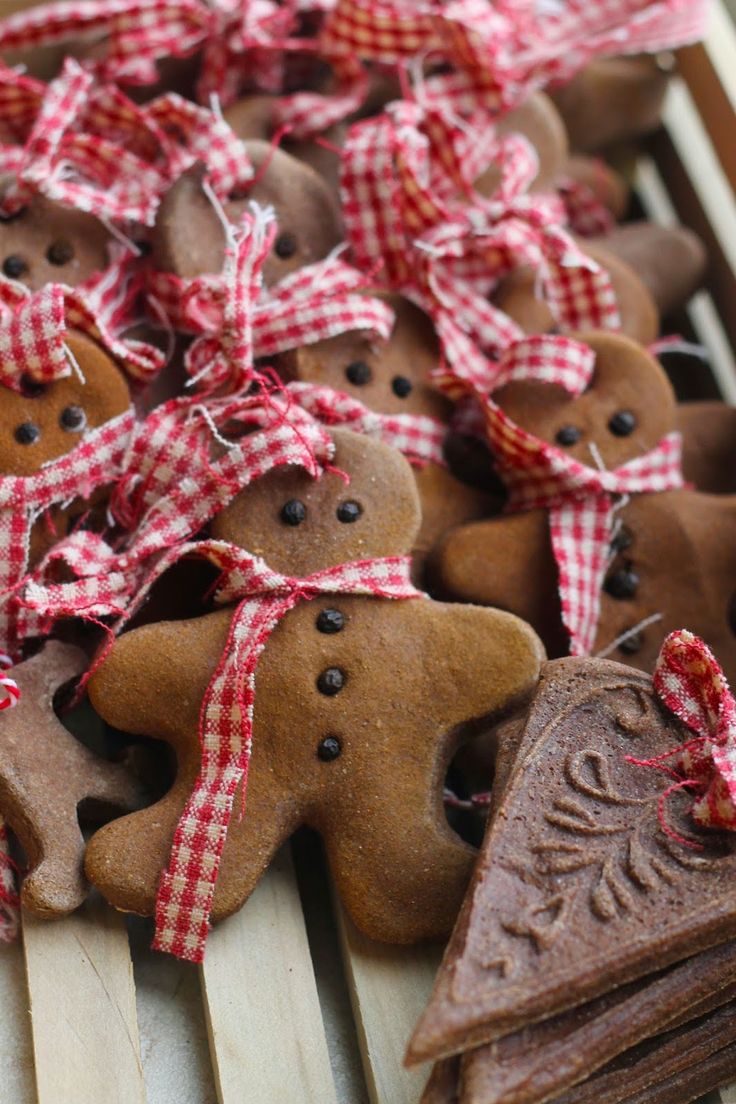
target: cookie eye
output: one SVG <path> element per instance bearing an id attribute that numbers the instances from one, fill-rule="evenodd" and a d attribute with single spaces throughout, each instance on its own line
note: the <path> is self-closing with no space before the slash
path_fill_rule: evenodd
<path id="1" fill-rule="evenodd" d="M 555 439 L 557 443 L 562 446 L 571 446 L 577 443 L 581 437 L 581 432 L 577 427 L 570 425 L 562 427 L 557 433 Z"/>
<path id="2" fill-rule="evenodd" d="M 292 232 L 284 231 L 277 236 L 274 246 L 274 250 L 277 256 L 282 259 L 290 259 L 297 251 L 298 246 L 296 237 Z"/>
<path id="3" fill-rule="evenodd" d="M 73 245 L 67 239 L 58 239 L 49 246 L 46 253 L 46 258 L 48 262 L 54 265 L 61 266 L 70 262 L 74 257 L 75 253 Z"/>
<path id="4" fill-rule="evenodd" d="M 29 422 L 20 424 L 15 430 L 14 437 L 17 443 L 23 445 L 30 445 L 35 443 L 39 439 L 41 434 L 39 428 L 35 423 Z"/>
<path id="5" fill-rule="evenodd" d="M 328 667 L 318 676 L 317 683 L 317 687 L 320 693 L 327 696 L 334 696 L 342 690 L 345 684 L 347 676 L 340 668 L 334 667 Z"/>
<path id="6" fill-rule="evenodd" d="M 340 610 L 328 608 L 321 610 L 316 620 L 317 630 L 321 633 L 330 635 L 338 633 L 344 628 L 345 622 L 345 618 Z"/>
<path id="7" fill-rule="evenodd" d="M 372 371 L 370 366 L 366 361 L 357 360 L 348 365 L 345 371 L 345 375 L 349 382 L 357 386 L 362 386 L 370 382 L 372 375 Z"/>
<path id="8" fill-rule="evenodd" d="M 297 499 L 291 499 L 284 504 L 281 510 L 281 520 L 286 524 L 294 527 L 299 525 L 306 519 L 307 513 L 306 507 L 302 501 Z"/>
<path id="9" fill-rule="evenodd" d="M 36 398 L 43 394 L 47 389 L 47 385 L 34 380 L 29 374 L 25 373 L 21 376 L 20 383 L 21 394 L 26 398 Z"/>
<path id="10" fill-rule="evenodd" d="M 405 398 L 410 394 L 413 389 L 413 384 L 407 377 L 398 375 L 392 381 L 392 389 L 395 395 L 400 398 Z"/>
<path id="11" fill-rule="evenodd" d="M 356 502 L 352 500 L 348 500 L 338 505 L 336 513 L 338 520 L 343 523 L 353 523 L 360 517 L 363 511 L 361 506 Z"/>
<path id="12" fill-rule="evenodd" d="M 319 744 L 317 750 L 317 756 L 323 762 L 330 762 L 337 758 L 341 753 L 341 743 L 338 737 L 334 736 L 327 736 Z"/>
<path id="13" fill-rule="evenodd" d="M 634 414 L 630 411 L 619 411 L 613 415 L 608 424 L 608 427 L 611 433 L 619 437 L 625 437 L 631 434 L 637 426 L 637 420 Z"/>
<path id="14" fill-rule="evenodd" d="M 18 279 L 27 272 L 28 266 L 24 259 L 20 256 L 16 254 L 12 254 L 5 258 L 2 264 L 2 268 L 4 275 L 11 279 Z"/>
<path id="15" fill-rule="evenodd" d="M 70 405 L 63 410 L 60 416 L 59 421 L 61 428 L 68 432 L 81 432 L 85 427 L 87 423 L 86 414 L 82 407 L 75 405 Z"/>
<path id="16" fill-rule="evenodd" d="M 634 598 L 637 592 L 640 580 L 638 575 L 630 566 L 615 571 L 606 578 L 604 585 L 605 591 L 612 597 L 619 600 L 625 600 Z"/>

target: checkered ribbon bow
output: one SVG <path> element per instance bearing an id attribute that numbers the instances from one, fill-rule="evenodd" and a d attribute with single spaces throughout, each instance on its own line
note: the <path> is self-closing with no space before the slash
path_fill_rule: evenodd
<path id="1" fill-rule="evenodd" d="M 0 279 L 0 384 L 19 391 L 24 376 L 40 383 L 48 383 L 79 370 L 66 343 L 69 331 L 77 329 L 99 344 L 134 378 L 151 380 L 162 367 L 164 358 L 162 352 L 143 341 L 124 339 L 119 332 L 132 322 L 141 287 L 141 281 L 133 266 L 131 256 L 127 255 L 119 258 L 103 273 L 77 288 L 59 284 L 48 284 L 34 293 L 19 283 Z"/>
<path id="2" fill-rule="evenodd" d="M 516 425 L 491 398 L 483 405 L 488 439 L 496 459 L 498 471 L 509 490 L 508 510 L 548 509 L 551 538 L 557 569 L 563 621 L 569 635 L 571 655 L 587 655 L 593 649 L 600 611 L 600 592 L 608 564 L 616 512 L 628 495 L 658 492 L 683 487 L 680 434 L 668 434 L 649 452 L 612 471 L 587 466 Z M 596 356 L 589 347 L 566 337 L 529 337 L 511 347 L 500 360 L 500 382 L 530 379 L 556 384 L 574 395 L 582 393 L 592 376 Z"/>
<path id="3" fill-rule="evenodd" d="M 85 434 L 73 450 L 29 476 L 0 476 L 0 649 L 18 657 L 25 640 L 47 634 L 50 622 L 45 614 L 26 606 L 22 593 L 29 581 L 43 578 L 45 561 L 28 573 L 31 529 L 53 506 L 62 506 L 79 497 L 89 498 L 94 491 L 111 483 L 118 477 L 134 423 L 134 412 L 130 411 Z M 81 532 L 72 537 L 63 538 L 52 550 L 52 555 L 62 558 L 65 541 L 75 542 L 79 558 L 95 549 L 100 538 L 93 533 Z"/>
<path id="4" fill-rule="evenodd" d="M 269 289 L 263 286 L 262 268 L 277 232 L 272 210 L 253 205 L 253 214 L 244 216 L 240 226 L 230 228 L 231 239 L 222 274 L 201 276 L 187 281 L 168 273 L 152 273 L 148 289 L 177 329 L 201 334 L 186 352 L 185 365 L 193 383 L 206 393 L 225 387 L 236 393 L 247 387 L 255 375 L 255 361 L 354 330 L 368 331 L 383 339 L 389 339 L 395 315 L 387 303 L 363 293 L 371 286 L 370 278 L 334 255 L 294 272 Z"/>
<path id="5" fill-rule="evenodd" d="M 352 396 L 327 386 L 297 382 L 288 385 L 286 391 L 300 406 L 307 410 L 321 423 L 328 426 L 340 426 L 377 439 L 399 450 L 415 466 L 433 463 L 445 466 L 443 446 L 449 428 L 433 417 L 411 413 L 384 414 L 371 410 Z"/>
<path id="6" fill-rule="evenodd" d="M 455 381 L 470 382 L 487 393 L 495 382 L 495 366 L 486 353 L 497 353 L 522 336 L 520 328 L 488 299 L 502 278 L 518 266 L 527 265 L 540 274 L 540 282 L 552 311 L 566 329 L 619 328 L 619 316 L 609 275 L 583 253 L 563 227 L 564 210 L 557 196 L 526 193 L 539 165 L 534 149 L 519 134 L 498 140 L 489 125 L 459 129 L 444 115 L 403 101 L 392 105 L 382 116 L 357 124 L 350 129 L 344 153 L 341 189 L 347 234 L 356 262 L 361 269 L 382 264 L 382 280 L 414 302 L 433 318 L 446 362 L 443 385 L 453 393 Z M 473 183 L 489 165 L 498 165 L 502 173 L 498 190 L 487 199 L 474 192 Z"/>
<path id="7" fill-rule="evenodd" d="M 410 558 L 398 557 L 363 561 L 328 568 L 302 579 L 281 575 L 248 552 L 222 542 L 204 542 L 199 550 L 223 569 L 223 582 L 218 597 L 221 602 L 238 601 L 230 627 L 227 643 L 204 697 L 200 717 L 201 764 L 197 781 L 177 825 L 168 867 L 162 874 L 157 897 L 154 948 L 197 963 L 203 960 L 215 887 L 237 787 L 246 789 L 252 745 L 256 666 L 274 628 L 297 603 L 323 595 L 356 595 L 393 600 L 425 597 L 410 583 Z"/>
<path id="8" fill-rule="evenodd" d="M 704 33 L 709 9 L 708 0 L 495 0 L 346 0 L 339 0 L 327 18 L 320 38 L 324 49 L 385 64 L 407 64 L 419 57 L 451 67 L 451 72 L 430 76 L 421 83 L 425 103 L 444 104 L 458 114 L 470 114 L 480 106 L 495 112 L 508 110 L 523 101 L 530 92 L 551 82 L 566 82 L 594 56 L 609 54 L 633 54 L 671 48 L 697 40 Z"/>

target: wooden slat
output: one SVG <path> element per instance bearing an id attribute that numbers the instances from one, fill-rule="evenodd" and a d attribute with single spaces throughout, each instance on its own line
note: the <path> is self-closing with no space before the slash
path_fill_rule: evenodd
<path id="1" fill-rule="evenodd" d="M 732 140 L 736 123 L 736 26 L 722 3 L 714 3 L 712 9 L 710 27 L 703 43 L 685 48 L 678 52 L 678 67 L 688 86 L 699 113 L 715 147 L 719 160 L 732 186 L 736 190 L 736 143 Z"/>
<path id="2" fill-rule="evenodd" d="M 410 1033 L 427 1003 L 441 957 L 441 947 L 393 947 L 373 942 L 363 937 L 338 905 L 338 913 L 345 965 L 371 1104 L 417 1104 L 429 1074 L 429 1067 L 418 1067 L 408 1070 L 403 1066 L 403 1057 Z"/>
<path id="3" fill-rule="evenodd" d="M 219 1104 L 270 1104 L 297 1101 L 301 1104 L 337 1104 L 318 996 L 300 901 L 289 852 L 285 849 L 278 856 L 243 909 L 214 929 L 208 941 L 202 973 L 202 983 Z"/>
<path id="4" fill-rule="evenodd" d="M 140 1054 L 132 964 L 123 919 L 100 901 L 90 901 L 74 915 L 48 923 L 24 914 L 23 938 L 32 1025 L 38 1104 L 145 1104 L 146 1096 Z"/>

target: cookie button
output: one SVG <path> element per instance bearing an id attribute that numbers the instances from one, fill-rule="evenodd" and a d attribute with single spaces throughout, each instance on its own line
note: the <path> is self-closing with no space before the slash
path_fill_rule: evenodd
<path id="1" fill-rule="evenodd" d="M 286 524 L 294 527 L 300 525 L 306 518 L 307 512 L 305 504 L 297 499 L 291 499 L 284 504 L 281 510 L 281 520 Z"/>
<path id="2" fill-rule="evenodd" d="M 317 756 L 323 762 L 330 762 L 337 758 L 341 753 L 341 743 L 338 737 L 334 736 L 327 736 L 319 744 L 317 750 Z"/>
<path id="3" fill-rule="evenodd" d="M 336 514 L 339 521 L 346 524 L 353 523 L 358 520 L 363 511 L 361 506 L 356 502 L 351 499 L 340 504 L 337 508 Z"/>
<path id="4" fill-rule="evenodd" d="M 67 264 L 74 258 L 75 252 L 72 243 L 65 239 L 58 239 L 49 246 L 46 253 L 46 258 L 48 262 L 54 265 L 61 266 Z"/>
<path id="5" fill-rule="evenodd" d="M 630 568 L 626 568 L 617 570 L 607 577 L 604 584 L 605 591 L 612 597 L 619 600 L 631 599 L 636 595 L 640 581 L 637 573 Z"/>
<path id="6" fill-rule="evenodd" d="M 346 675 L 340 668 L 334 667 L 326 668 L 318 677 L 317 682 L 317 687 L 320 693 L 327 696 L 334 696 L 342 690 L 346 681 Z"/>
<path id="7" fill-rule="evenodd" d="M 346 377 L 350 383 L 356 386 L 362 386 L 370 382 L 372 375 L 372 371 L 370 365 L 366 362 L 361 360 L 357 360 L 348 365 L 345 371 Z"/>
<path id="8" fill-rule="evenodd" d="M 344 614 L 336 609 L 329 608 L 321 610 L 316 620 L 316 626 L 319 632 L 330 635 L 338 633 L 344 628 L 345 622 Z"/>
<path id="9" fill-rule="evenodd" d="M 619 437 L 624 437 L 628 436 L 633 432 L 637 425 L 637 420 L 635 415 L 630 411 L 619 411 L 609 420 L 608 427 L 611 433 Z"/>
<path id="10" fill-rule="evenodd" d="M 18 426 L 14 433 L 14 437 L 17 443 L 24 445 L 30 445 L 36 442 L 40 437 L 40 429 L 35 423 L 27 422 Z"/>
<path id="11" fill-rule="evenodd" d="M 405 398 L 410 394 L 413 389 L 413 384 L 407 377 L 401 376 L 395 376 L 392 382 L 392 389 L 395 395 L 400 398 Z"/>
<path id="12" fill-rule="evenodd" d="M 292 232 L 284 231 L 277 236 L 274 246 L 274 250 L 277 256 L 281 259 L 290 259 L 297 251 L 298 246 L 296 237 Z"/>
<path id="13" fill-rule="evenodd" d="M 82 407 L 75 405 L 70 405 L 63 410 L 60 416 L 59 421 L 61 428 L 68 432 L 80 432 L 86 427 L 87 421 L 85 412 Z"/>
<path id="14" fill-rule="evenodd" d="M 555 440 L 560 446 L 571 446 L 575 444 L 580 440 L 581 434 L 580 430 L 573 425 L 564 426 L 557 432 Z"/>
<path id="15" fill-rule="evenodd" d="M 11 254 L 3 260 L 2 268 L 4 275 L 11 279 L 18 279 L 26 273 L 28 269 L 28 265 L 23 258 L 15 254 Z"/>
<path id="16" fill-rule="evenodd" d="M 619 651 L 623 654 L 628 656 L 637 654 L 642 648 L 644 644 L 644 636 L 642 632 L 636 632 L 626 637 L 619 645 Z"/>

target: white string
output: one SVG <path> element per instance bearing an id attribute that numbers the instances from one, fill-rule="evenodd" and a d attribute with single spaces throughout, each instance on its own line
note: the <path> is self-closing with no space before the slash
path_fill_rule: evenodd
<path id="1" fill-rule="evenodd" d="M 65 355 L 71 366 L 73 371 L 83 385 L 86 385 L 86 379 L 76 358 L 67 344 L 63 343 L 63 348 Z"/>
<path id="2" fill-rule="evenodd" d="M 192 413 L 194 414 L 198 413 L 203 419 L 210 430 L 214 439 L 223 447 L 229 451 L 237 447 L 237 442 L 228 440 L 220 434 L 210 412 L 205 405 L 194 407 Z"/>
<path id="3" fill-rule="evenodd" d="M 98 216 L 100 221 L 105 227 L 113 238 L 114 238 L 128 250 L 132 252 L 135 257 L 141 257 L 142 251 L 134 241 L 128 237 L 106 217 Z"/>
<path id="4" fill-rule="evenodd" d="M 166 334 L 167 344 L 167 348 L 165 356 L 165 366 L 169 365 L 173 357 L 176 347 L 176 334 L 170 319 L 169 319 L 163 306 L 157 298 L 148 292 L 147 297 L 147 302 L 157 316 L 162 328 Z"/>
<path id="5" fill-rule="evenodd" d="M 663 613 L 656 613 L 644 619 L 637 624 L 620 635 L 609 645 L 595 654 L 595 658 L 606 658 L 611 654 L 623 643 L 644 629 L 657 622 L 663 620 Z"/>

